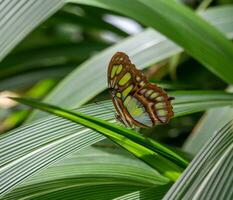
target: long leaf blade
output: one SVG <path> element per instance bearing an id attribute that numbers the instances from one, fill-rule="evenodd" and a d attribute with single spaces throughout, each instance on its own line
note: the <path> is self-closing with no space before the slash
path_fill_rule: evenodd
<path id="1" fill-rule="evenodd" d="M 98 146 L 96 147 L 90 147 L 80 152 L 75 153 L 71 155 L 59 162 L 54 164 L 45 170 L 31 178 L 4 197 L 4 199 L 20 199 L 34 197 L 47 199 L 51 196 L 55 199 L 67 199 L 68 197 L 73 195 L 77 199 L 87 199 L 95 197 L 97 199 L 110 199 L 139 190 L 147 189 L 148 188 L 161 186 L 166 192 L 170 185 L 167 185 L 170 180 L 162 176 L 153 169 L 139 160 L 131 156 L 125 151 L 119 148 L 113 147 Z"/>
<path id="2" fill-rule="evenodd" d="M 185 142 L 183 146 L 183 150 L 190 153 L 194 155 L 198 153 L 198 152 L 204 145 L 219 127 L 221 127 L 229 121 L 229 119 L 233 119 L 233 108 L 231 107 L 225 107 L 221 108 L 214 108 L 207 111 L 202 117 L 194 128 L 192 132 L 188 138 Z M 233 86 L 229 87 L 227 91 L 232 92 L 233 92 Z"/>
<path id="3" fill-rule="evenodd" d="M 193 160 L 180 178 L 172 187 L 169 191 L 164 198 L 164 200 L 193 199 L 207 200 L 228 199 L 232 199 L 232 185 L 233 175 L 232 171 L 233 167 L 233 121 L 230 121 L 215 134 L 211 138 L 208 142 L 197 155 Z M 225 182 L 227 178 L 229 181 Z M 228 182 L 230 184 L 225 184 Z"/>
<path id="4" fill-rule="evenodd" d="M 56 161 L 76 151 L 78 151 L 105 138 L 102 135 L 85 128 L 65 119 L 57 117 L 48 117 L 18 128 L 0 136 L 0 184 L 1 194 L 4 194 L 16 186 L 27 178 L 50 165 Z M 209 106 L 217 106 L 232 105 L 232 94 L 223 93 L 221 92 L 217 95 L 216 93 L 206 92 L 200 93 L 192 94 L 189 99 L 192 101 L 186 104 L 182 98 L 182 95 L 176 96 L 174 93 L 172 94 L 176 99 L 173 104 L 175 112 L 175 117 L 198 111 L 201 105 L 203 111 Z M 99 118 L 110 121 L 114 119 L 113 107 L 111 101 L 100 103 L 92 104 L 79 108 L 78 111 L 85 114 L 98 117 Z M 176 101 L 182 101 L 185 105 L 183 106 L 176 107 Z M 183 95 L 187 97 L 188 93 Z M 200 104 L 202 100 L 204 104 Z"/>
<path id="5" fill-rule="evenodd" d="M 233 72 L 232 62 L 233 52 L 233 45 L 224 36 L 224 35 L 193 12 L 181 4 L 172 0 L 168 1 L 160 0 L 155 1 L 147 0 L 122 0 L 109 2 L 108 0 L 90 0 L 86 1 L 80 0 L 71 0 L 70 2 L 85 4 L 104 8 L 116 11 L 136 19 L 147 26 L 151 26 L 181 46 L 190 54 L 215 74 L 224 80 L 229 83 L 233 83 L 233 79 L 231 75 Z"/>
<path id="6" fill-rule="evenodd" d="M 175 153 L 158 143 L 153 140 L 144 137 L 140 135 L 136 132 L 132 130 L 119 126 L 110 123 L 100 119 L 88 116 L 84 114 L 71 111 L 55 106 L 36 101 L 31 99 L 23 98 L 17 98 L 15 97 L 10 99 L 12 99 L 20 103 L 36 108 L 73 121 L 93 130 L 101 133 L 126 149 L 130 152 L 150 165 L 156 167 L 156 162 L 152 161 L 153 156 L 157 157 L 156 159 L 160 160 L 160 164 L 162 167 L 157 168 L 160 172 L 166 175 L 170 176 L 168 171 L 167 167 L 163 165 L 163 162 L 169 165 L 170 170 L 175 170 L 180 171 L 179 167 L 183 168 L 187 166 L 188 162 L 184 159 Z M 173 163 L 166 162 L 166 158 L 167 159 L 173 162 Z M 174 162 L 177 166 L 173 165 Z"/>
<path id="7" fill-rule="evenodd" d="M 39 24 L 45 20 L 59 9 L 64 5 L 64 0 L 52 0 L 48 1 L 38 0 L 29 0 L 31 1 L 25 0 L 18 1 L 16 0 L 10 1 L 2 1 L 0 7 L 1 12 L 0 17 L 0 22 L 1 26 L 0 33 L 1 42 L 0 47 L 0 60 L 2 60 L 21 40 L 28 34 Z M 10 12 L 9 10 L 10 7 Z"/>

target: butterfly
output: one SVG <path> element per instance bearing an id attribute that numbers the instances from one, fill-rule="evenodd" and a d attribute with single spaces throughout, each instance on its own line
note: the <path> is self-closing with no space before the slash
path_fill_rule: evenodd
<path id="1" fill-rule="evenodd" d="M 172 97 L 168 97 L 167 93 L 161 88 L 154 84 L 149 82 L 143 73 L 136 69 L 135 65 L 131 63 L 130 59 L 125 53 L 121 52 L 117 52 L 112 57 L 108 67 L 108 86 L 116 112 L 116 119 L 123 123 L 127 127 L 135 128 L 138 127 L 146 128 L 155 126 L 159 124 L 166 124 L 170 119 L 173 115 L 172 107 L 171 102 L 174 98 Z"/>

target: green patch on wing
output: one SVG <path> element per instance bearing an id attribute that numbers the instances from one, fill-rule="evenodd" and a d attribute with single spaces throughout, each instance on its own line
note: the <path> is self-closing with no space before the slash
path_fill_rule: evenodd
<path id="1" fill-rule="evenodd" d="M 122 65 L 118 65 L 117 72 L 116 70 L 116 75 L 117 75 L 122 71 L 123 67 Z"/>
<path id="2" fill-rule="evenodd" d="M 115 64 L 112 68 L 111 73 L 111 78 L 113 78 L 115 76 L 118 66 L 116 65 Z"/>
<path id="3" fill-rule="evenodd" d="M 149 115 L 145 110 L 145 109 L 142 103 L 135 98 L 130 96 L 129 96 L 125 99 L 124 104 L 124 105 L 127 110 L 133 119 L 139 122 L 140 123 L 150 127 L 154 125 L 153 124 Z"/>
<path id="4" fill-rule="evenodd" d="M 133 88 L 133 85 L 128 86 L 122 93 L 123 99 L 124 100 L 126 98 Z"/>
<path id="5" fill-rule="evenodd" d="M 120 85 L 122 86 L 126 84 L 131 78 L 131 74 L 128 72 L 126 73 L 125 73 L 123 77 L 120 79 L 119 84 Z"/>

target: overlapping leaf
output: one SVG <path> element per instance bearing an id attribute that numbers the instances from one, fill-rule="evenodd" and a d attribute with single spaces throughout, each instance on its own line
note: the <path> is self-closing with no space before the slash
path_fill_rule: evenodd
<path id="1" fill-rule="evenodd" d="M 191 199 L 206 200 L 232 199 L 233 196 L 232 191 L 233 169 L 233 121 L 230 121 L 215 134 L 211 138 L 205 146 L 201 150 L 193 160 L 180 178 L 172 187 L 163 199 L 166 200 L 181 200 L 179 199 L 187 200 Z"/>
<path id="2" fill-rule="evenodd" d="M 70 0 L 70 2 L 85 4 L 100 7 L 118 12 L 138 20 L 145 25 L 154 28 L 185 49 L 190 54 L 199 61 L 211 71 L 224 80 L 229 83 L 233 83 L 233 77 L 229 74 L 233 74 L 232 60 L 233 54 L 233 45 L 216 29 L 204 20 L 203 20 L 193 12 L 181 4 L 173 0 L 168 1 L 160 0 L 155 1 L 147 0 L 120 0 L 111 2 L 107 0 L 90 0 L 86 1 L 80 0 Z"/>
<path id="3" fill-rule="evenodd" d="M 1 24 L 0 35 L 1 40 L 0 47 L 0 60 L 2 60 L 21 40 L 37 26 L 43 21 L 45 20 L 59 9 L 64 5 L 64 0 L 52 0 L 48 1 L 38 0 L 29 0 L 31 1 L 25 0 L 18 1 L 16 0 L 10 1 L 3 1 L 0 6 L 0 26 Z"/>
<path id="4" fill-rule="evenodd" d="M 103 139 L 103 136 L 67 120 L 56 117 L 49 117 L 18 128 L 0 137 L 0 184 L 1 194 L 3 194 L 10 190 L 27 178 L 58 160 L 63 158 L 67 155 L 84 148 Z M 190 113 L 190 107 L 194 113 L 194 111 L 200 111 L 199 107 L 202 105 L 200 98 L 206 99 L 204 100 L 202 108 L 206 110 L 206 105 L 214 106 L 227 105 L 227 100 L 229 106 L 232 102 L 232 94 L 227 94 L 219 93 L 218 99 L 215 91 L 212 97 L 209 93 L 208 98 L 203 94 L 196 94 L 199 98 L 195 98 L 195 95 L 191 95 L 192 97 L 190 102 L 186 104 L 182 99 L 182 95 L 177 96 L 173 93 L 172 95 L 176 97 L 174 105 L 175 116 Z M 113 120 L 114 116 L 112 104 L 109 100 L 108 102 L 89 105 L 82 108 L 78 109 L 79 112 L 107 120 Z M 176 101 L 179 102 L 179 98 L 184 104 L 184 106 L 180 106 L 176 109 Z"/>
<path id="5" fill-rule="evenodd" d="M 183 147 L 184 151 L 188 152 L 194 155 L 197 154 L 204 145 L 219 127 L 221 127 L 225 125 L 228 121 L 233 119 L 233 108 L 231 107 L 226 107 L 222 108 L 217 108 L 211 109 L 205 113 L 196 126 L 193 131 L 185 142 Z M 233 91 L 233 87 L 232 86 L 228 88 L 228 91 L 231 92 Z"/>
<path id="6" fill-rule="evenodd" d="M 18 188 L 14 190 L 4 197 L 4 199 L 16 199 L 34 197 L 47 199 L 52 196 L 55 199 L 73 197 L 77 199 L 112 199 L 116 197 L 140 190 L 156 187 L 163 187 L 166 192 L 170 186 L 167 184 L 169 180 L 162 176 L 153 169 L 128 154 L 124 151 L 109 144 L 109 146 L 90 147 L 80 152 L 72 154 L 60 162 L 56 163 L 47 169 L 32 177 Z"/>

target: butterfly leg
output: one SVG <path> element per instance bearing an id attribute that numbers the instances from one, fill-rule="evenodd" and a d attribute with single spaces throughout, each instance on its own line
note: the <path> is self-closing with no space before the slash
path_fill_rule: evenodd
<path id="1" fill-rule="evenodd" d="M 115 113 L 115 117 L 116 121 L 121 123 L 124 124 L 124 123 L 119 114 Z"/>
<path id="2" fill-rule="evenodd" d="M 124 118 L 125 117 L 121 117 L 118 113 L 115 113 L 115 118 L 117 122 L 119 122 L 127 127 L 131 127 L 130 126 Z"/>
<path id="3" fill-rule="evenodd" d="M 131 128 L 137 132 L 141 131 L 140 130 L 140 127 L 136 126 L 133 124 Z"/>
<path id="4" fill-rule="evenodd" d="M 135 130 L 137 132 L 139 132 L 140 129 L 141 128 L 136 126 L 132 123 L 129 124 L 126 120 L 125 121 L 123 116 L 123 118 L 118 114 L 116 113 L 115 115 L 116 121 L 122 123 L 120 124 L 124 124 L 125 127 Z"/>

